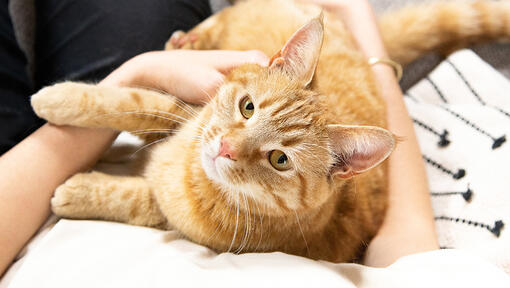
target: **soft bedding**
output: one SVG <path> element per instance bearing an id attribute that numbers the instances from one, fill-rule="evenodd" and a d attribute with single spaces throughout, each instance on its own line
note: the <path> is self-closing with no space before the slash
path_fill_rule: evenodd
<path id="1" fill-rule="evenodd" d="M 336 264 L 277 253 L 236 255 L 228 253 L 218 255 L 212 251 L 183 239 L 174 231 L 163 231 L 108 222 L 60 220 L 55 226 L 51 220 L 0 283 L 0 287 L 166 287 L 170 286 L 245 287 L 306 287 L 323 285 L 344 287 L 510 287 L 510 278 L 505 272 L 510 273 L 510 236 L 504 224 L 510 223 L 510 179 L 507 168 L 510 161 L 510 144 L 505 139 L 510 136 L 510 82 L 469 50 L 463 50 L 452 55 L 423 80 L 406 93 L 406 102 L 415 124 L 427 169 L 440 244 L 444 248 L 454 248 L 407 256 L 387 268 L 377 269 L 355 264 Z"/>
<path id="2" fill-rule="evenodd" d="M 32 287 L 239 287 L 441 287 L 510 287 L 510 279 L 506 274 L 484 260 L 456 250 L 442 250 L 405 257 L 387 268 L 379 269 L 353 264 L 335 264 L 279 253 L 234 255 L 229 253 L 218 255 L 208 249 L 185 240 L 181 240 L 175 231 L 165 232 L 143 227 L 133 227 L 121 224 L 102 222 L 61 220 L 48 234 L 39 246 L 32 253 L 12 280 L 9 288 Z"/>

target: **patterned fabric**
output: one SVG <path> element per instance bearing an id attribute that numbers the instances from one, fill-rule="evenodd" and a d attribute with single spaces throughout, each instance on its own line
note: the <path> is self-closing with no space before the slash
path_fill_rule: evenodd
<path id="1" fill-rule="evenodd" d="M 510 174 L 507 167 L 510 162 L 510 105 L 510 82 L 470 50 L 462 50 L 452 55 L 442 63 L 431 73 L 407 92 L 405 100 L 414 123 L 426 164 L 440 245 L 444 248 L 468 249 L 487 258 L 510 273 L 510 233 L 505 225 L 510 225 Z"/>

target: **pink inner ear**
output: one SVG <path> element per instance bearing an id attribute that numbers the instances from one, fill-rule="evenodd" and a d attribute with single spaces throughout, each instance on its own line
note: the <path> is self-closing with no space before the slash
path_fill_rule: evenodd
<path id="1" fill-rule="evenodd" d="M 358 173 L 363 172 L 371 168 L 376 165 L 381 161 L 383 161 L 379 159 L 385 159 L 387 155 L 389 148 L 387 144 L 383 143 L 374 143 L 364 151 L 358 151 L 353 154 L 349 160 L 351 168 Z"/>
<path id="2" fill-rule="evenodd" d="M 395 141 L 393 135 L 388 131 L 381 128 L 366 126 L 349 126 L 334 125 L 328 127 L 329 131 L 332 149 L 339 158 L 331 170 L 331 173 L 342 178 L 348 178 L 366 171 L 376 166 L 389 156 L 395 145 Z"/>

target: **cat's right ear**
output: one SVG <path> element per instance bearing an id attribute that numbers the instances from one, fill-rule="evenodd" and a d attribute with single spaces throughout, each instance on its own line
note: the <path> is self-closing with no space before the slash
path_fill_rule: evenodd
<path id="1" fill-rule="evenodd" d="M 346 125 L 328 125 L 328 132 L 330 140 L 330 146 L 336 158 L 330 172 L 332 176 L 343 178 L 348 178 L 364 172 L 376 166 L 386 159 L 391 153 L 396 146 L 395 136 L 387 130 L 378 127 L 368 126 Z"/>
<path id="2" fill-rule="evenodd" d="M 283 71 L 293 79 L 297 80 L 305 87 L 311 82 L 317 65 L 323 40 L 324 29 L 323 18 L 323 13 L 318 17 L 313 19 L 293 34 L 281 50 L 276 53 L 271 59 L 269 63 L 270 69 Z"/>

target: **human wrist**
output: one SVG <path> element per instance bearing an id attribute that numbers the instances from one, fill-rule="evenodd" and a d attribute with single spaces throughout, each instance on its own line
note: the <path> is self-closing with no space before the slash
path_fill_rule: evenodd
<path id="1" fill-rule="evenodd" d="M 341 18 L 344 22 L 348 22 L 353 16 L 357 17 L 360 13 L 366 11 L 368 6 L 370 8 L 370 3 L 366 0 L 359 0 L 355 1 L 349 0 L 338 0 L 334 1 L 330 1 L 330 3 L 324 4 L 320 4 L 331 13 L 336 15 Z"/>
<path id="2" fill-rule="evenodd" d="M 381 37 L 379 31 L 375 15 L 369 2 L 365 0 L 350 2 L 338 1 L 342 4 L 336 5 L 335 13 L 341 17 L 352 34 L 355 41 L 358 47 L 368 61 L 376 59 L 375 63 L 371 63 L 372 70 L 380 83 L 390 82 L 398 82 L 395 76 L 396 72 L 402 67 L 397 67 L 399 63 L 386 63 L 384 61 L 393 62 L 389 57 Z M 366 19 L 362 23 L 358 19 Z"/>
<path id="3" fill-rule="evenodd" d="M 371 69 L 380 89 L 384 92 L 389 90 L 394 91 L 398 89 L 399 91 L 398 81 L 396 76 L 395 71 L 391 66 L 385 64 L 380 63 L 373 65 L 371 65 Z"/>
<path id="4" fill-rule="evenodd" d="M 337 5 L 333 13 L 339 16 L 352 34 L 361 52 L 367 57 L 388 58 L 388 54 L 379 31 L 377 19 L 370 3 L 366 0 L 359 0 L 357 1 L 347 1 L 347 3 Z M 363 18 L 363 22 L 359 20 Z M 345 1 L 339 1 L 343 3 Z"/>
<path id="5" fill-rule="evenodd" d="M 128 60 L 112 72 L 105 78 L 101 81 L 100 81 L 99 85 L 106 85 L 111 86 L 126 87 L 135 86 L 146 73 L 146 64 L 151 52 L 147 52 L 136 56 Z"/>
<path id="6" fill-rule="evenodd" d="M 89 168 L 97 161 L 99 156 L 108 148 L 118 135 L 119 132 L 111 129 L 101 128 L 88 128 L 69 126 L 59 126 L 48 123 L 43 126 L 30 137 L 34 143 L 39 143 L 41 149 L 53 154 L 52 160 L 65 166 L 74 165 L 77 166 L 69 171 L 81 170 Z M 69 159 L 74 159 L 70 163 Z"/>

